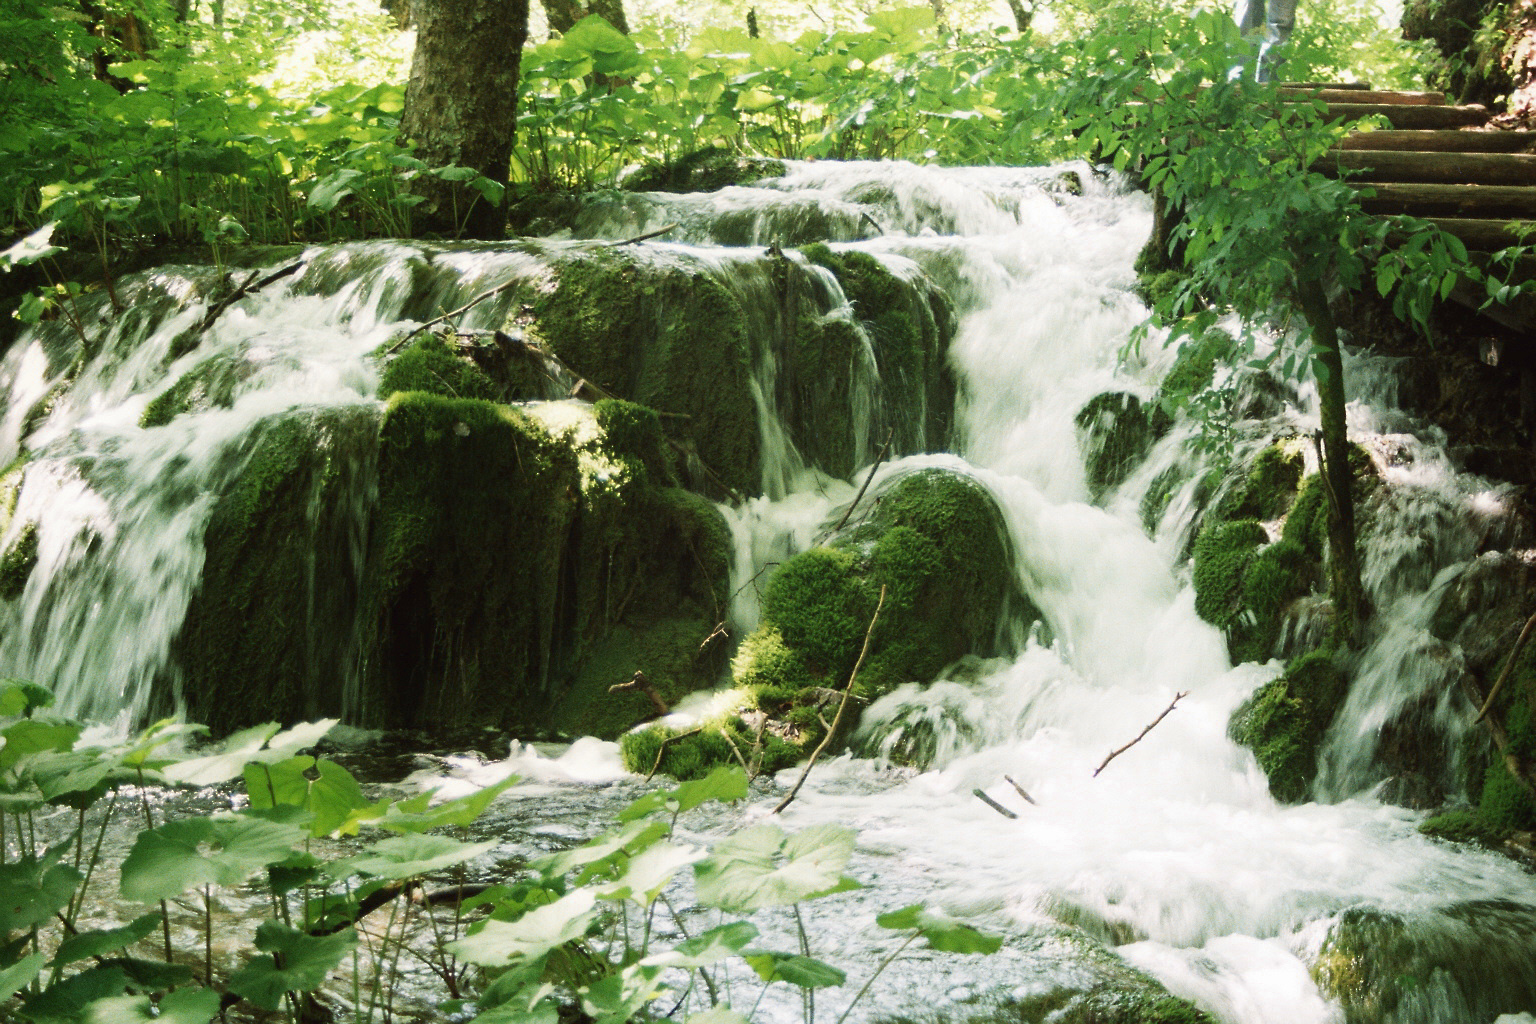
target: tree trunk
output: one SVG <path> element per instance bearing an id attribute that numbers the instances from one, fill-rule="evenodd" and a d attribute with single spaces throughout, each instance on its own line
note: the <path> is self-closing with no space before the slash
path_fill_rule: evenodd
<path id="1" fill-rule="evenodd" d="M 1034 10 L 1033 3 L 1027 9 L 1022 0 L 1008 0 L 1009 6 L 1015 19 L 1018 33 L 1022 36 L 1028 35 L 1031 30 Z"/>
<path id="2" fill-rule="evenodd" d="M 944 0 L 930 0 L 931 7 L 935 18 L 935 23 L 939 29 L 947 31 L 949 27 Z"/>
<path id="3" fill-rule="evenodd" d="M 411 0 L 380 0 L 380 5 L 383 10 L 392 17 L 398 29 L 404 31 L 413 23 L 413 17 L 411 7 Z"/>
<path id="4" fill-rule="evenodd" d="M 551 33 L 565 34 L 580 20 L 584 17 L 586 12 L 575 0 L 541 0 Z"/>
<path id="5" fill-rule="evenodd" d="M 1337 329 L 1320 281 L 1298 277 L 1296 283 L 1299 302 L 1312 331 L 1314 375 L 1318 385 L 1321 423 L 1321 470 L 1330 500 L 1328 527 L 1328 561 L 1329 591 L 1334 607 L 1333 639 L 1344 645 L 1358 642 L 1361 625 L 1368 611 L 1358 560 L 1349 448 L 1346 432 L 1346 405 L 1342 362 Z"/>
<path id="6" fill-rule="evenodd" d="M 419 29 L 401 122 L 402 135 L 416 144 L 415 155 L 434 169 L 459 164 L 505 186 L 508 182 L 516 122 L 516 103 L 521 51 L 527 35 L 528 0 L 415 0 L 411 7 Z M 412 191 L 424 199 L 414 210 L 416 231 L 480 238 L 501 238 L 505 232 L 506 198 L 491 204 L 465 184 L 422 174 L 412 184 Z"/>

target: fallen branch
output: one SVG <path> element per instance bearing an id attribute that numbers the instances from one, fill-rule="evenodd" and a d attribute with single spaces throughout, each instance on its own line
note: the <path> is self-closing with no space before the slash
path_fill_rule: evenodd
<path id="1" fill-rule="evenodd" d="M 831 742 L 844 716 L 856 679 L 869 650 L 872 634 L 884 605 L 887 589 L 882 585 L 877 605 L 865 634 L 861 650 L 852 672 L 833 721 L 813 753 L 792 789 L 771 812 L 778 815 L 793 801 L 806 780 L 817 759 Z"/>
<path id="2" fill-rule="evenodd" d="M 894 432 L 894 427 L 889 430 L 886 439 L 867 475 L 863 484 L 852 503 L 848 507 L 841 518 L 831 532 L 835 534 L 842 529 L 866 493 L 879 467 L 884 461 L 892 443 Z"/>
<path id="3" fill-rule="evenodd" d="M 660 228 L 620 241 L 614 241 L 603 243 L 608 246 L 615 247 L 639 243 L 668 233 L 676 229 L 680 225 L 676 223 L 670 223 Z"/>
<path id="4" fill-rule="evenodd" d="M 716 637 L 730 637 L 724 621 L 718 623 L 714 629 L 701 643 L 698 648 L 699 652 L 703 652 Z"/>
<path id="5" fill-rule="evenodd" d="M 639 691 L 643 693 L 649 698 L 656 710 L 658 716 L 664 716 L 670 713 L 669 707 L 656 690 L 640 670 L 636 670 L 631 680 L 623 683 L 611 685 L 608 689 L 609 693 L 620 692 Z"/>
<path id="6" fill-rule="evenodd" d="M 1481 723 L 1487 718 L 1497 697 L 1510 676 L 1521 653 L 1536 626 L 1536 614 L 1533 614 L 1526 622 L 1519 635 L 1501 673 L 1480 709 L 1476 722 Z"/>
<path id="7" fill-rule="evenodd" d="M 198 334 L 206 333 L 221 314 L 236 302 L 276 281 L 296 273 L 304 264 L 304 260 L 298 260 L 284 266 L 262 278 L 259 270 L 253 271 L 246 280 L 227 296 L 211 306 L 194 331 Z"/>
<path id="8" fill-rule="evenodd" d="M 1093 777 L 1097 777 L 1102 770 L 1115 758 L 1138 743 L 1171 712 L 1180 700 L 1187 696 L 1189 692 L 1178 692 L 1169 706 L 1150 723 L 1142 731 L 1137 737 L 1121 747 L 1112 751 L 1104 760 L 1093 773 Z"/>
<path id="9" fill-rule="evenodd" d="M 704 727 L 698 727 L 687 732 L 681 733 L 664 739 L 658 749 L 655 760 L 645 779 L 647 783 L 652 779 L 658 770 L 663 758 L 666 748 L 673 743 L 702 732 Z"/>
<path id="10" fill-rule="evenodd" d="M 514 278 L 477 295 L 460 307 L 420 324 L 405 335 L 387 350 L 385 354 L 394 354 L 416 335 L 440 323 L 462 314 L 481 302 L 510 289 L 520 283 L 520 279 Z"/>
<path id="11" fill-rule="evenodd" d="M 868 211 L 862 211 L 860 217 L 860 221 L 869 223 L 882 236 L 886 233 L 884 228 L 878 223 Z"/>
<path id="12" fill-rule="evenodd" d="M 1004 778 L 1014 789 L 1020 797 L 1030 804 L 1038 806 L 1038 804 L 1011 776 L 1005 775 Z"/>
<path id="13" fill-rule="evenodd" d="M 976 788 L 971 792 L 978 798 L 1004 817 L 1010 819 L 1017 819 L 1018 815 L 1014 812 L 999 803 L 989 796 L 980 788 Z"/>

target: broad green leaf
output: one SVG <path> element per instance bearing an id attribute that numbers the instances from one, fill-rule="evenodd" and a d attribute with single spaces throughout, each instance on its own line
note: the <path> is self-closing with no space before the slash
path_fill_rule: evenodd
<path id="1" fill-rule="evenodd" d="M 58 225 L 58 221 L 52 221 L 35 230 L 7 248 L 0 252 L 0 271 L 8 272 L 15 267 L 29 264 L 67 250 L 51 244 L 51 238 Z"/>
<path id="2" fill-rule="evenodd" d="M 192 969 L 186 965 L 136 957 L 117 957 L 100 960 L 98 966 L 120 970 L 127 978 L 130 986 L 141 991 L 163 991 L 189 983 L 192 979 Z"/>
<path id="3" fill-rule="evenodd" d="M 175 896 L 204 884 L 239 885 L 258 869 L 285 862 L 309 832 L 301 826 L 248 814 L 182 819 L 140 833 L 121 869 L 120 889 L 125 898 L 149 902 Z"/>
<path id="4" fill-rule="evenodd" d="M 501 967 L 518 960 L 540 957 L 559 946 L 583 936 L 596 917 L 595 896 L 588 890 L 578 889 L 550 904 L 531 910 L 514 921 L 487 920 L 464 938 L 448 944 L 447 950 L 461 960 L 487 967 Z"/>
<path id="5" fill-rule="evenodd" d="M 86 1007 L 104 999 L 122 996 L 130 986 L 132 980 L 121 967 L 99 965 L 57 982 L 38 993 L 26 997 L 22 1004 L 22 1015 L 24 1019 L 51 1023 L 57 1021 L 72 1022 L 80 1019 Z"/>
<path id="6" fill-rule="evenodd" d="M 842 986 L 846 981 L 846 972 L 823 962 L 803 955 L 762 951 L 749 951 L 742 956 L 764 982 L 784 981 L 796 986 L 809 989 Z"/>
<path id="7" fill-rule="evenodd" d="M 579 847 L 533 859 L 529 866 L 548 878 L 559 877 L 574 869 L 606 861 L 621 853 L 634 856 L 644 851 L 669 833 L 670 829 L 663 823 L 639 820 L 629 822 L 617 831 L 593 839 Z"/>
<path id="8" fill-rule="evenodd" d="M 648 956 L 640 962 L 647 965 L 691 969 L 708 966 L 737 954 L 758 935 L 758 929 L 748 922 L 732 922 L 710 930 L 676 945 L 670 950 Z"/>
<path id="9" fill-rule="evenodd" d="M 878 916 L 876 922 L 881 927 L 894 930 L 917 930 L 926 941 L 927 947 L 946 952 L 983 954 L 988 956 L 1001 948 L 1002 937 L 981 932 L 972 926 L 938 911 L 916 904 Z"/>
<path id="10" fill-rule="evenodd" d="M 317 837 L 329 835 L 347 825 L 355 812 L 372 807 L 355 778 L 347 769 L 333 761 L 302 755 L 272 764 L 246 764 L 243 773 L 252 808 L 265 808 L 283 804 L 301 807 L 315 815 L 310 831 Z"/>
<path id="11" fill-rule="evenodd" d="M 749 1024 L 749 1019 L 746 1015 L 723 1004 L 719 1004 L 699 1013 L 689 1015 L 686 1019 L 686 1024 Z"/>
<path id="12" fill-rule="evenodd" d="M 76 888 L 83 880 L 83 875 L 70 865 L 59 863 L 72 844 L 65 842 L 50 849 L 39 857 L 21 857 L 0 865 L 0 933 L 7 933 L 32 927 L 51 919 L 55 913 L 67 906 Z"/>
<path id="13" fill-rule="evenodd" d="M 500 1006 L 489 1009 L 475 1016 L 470 1024 L 558 1024 L 558 1005 L 552 1000 L 545 1000 L 532 1009 L 522 1009 L 510 1004 Z"/>
<path id="14" fill-rule="evenodd" d="M 682 869 L 701 860 L 707 853 L 702 849 L 664 842 L 650 847 L 626 863 L 613 882 L 596 887 L 597 894 L 604 899 L 630 899 L 642 906 L 648 906 Z"/>
<path id="15" fill-rule="evenodd" d="M 324 212 L 331 212 L 341 200 L 352 193 L 351 184 L 363 176 L 363 172 L 355 169 L 342 169 L 320 179 L 312 189 L 307 201 L 308 205 Z"/>
<path id="16" fill-rule="evenodd" d="M 8 1001 L 17 992 L 29 985 L 41 971 L 47 959 L 45 954 L 35 953 L 0 971 L 0 1002 Z"/>
<path id="17" fill-rule="evenodd" d="M 497 796 L 520 781 L 518 776 L 511 776 L 501 781 L 465 796 L 433 805 L 429 802 L 436 793 L 425 793 L 412 800 L 388 806 L 381 817 L 360 819 L 365 824 L 400 832 L 424 832 L 436 828 L 453 826 L 462 827 L 473 823 Z"/>
<path id="18" fill-rule="evenodd" d="M 166 993 L 156 1001 L 147 996 L 131 996 L 111 997 L 94 1001 L 86 1006 L 78 1019 L 84 1024 L 138 1024 L 143 1021 L 158 1024 L 208 1024 L 220 1012 L 220 995 L 214 990 L 203 988 L 186 988 Z"/>
<path id="19" fill-rule="evenodd" d="M 118 928 L 81 932 L 70 936 L 61 941 L 53 959 L 49 963 L 49 967 L 57 967 L 89 958 L 97 957 L 126 947 L 152 934 L 160 924 L 161 914 L 151 913 L 142 916 L 127 925 Z"/>
<path id="20" fill-rule="evenodd" d="M 55 699 L 53 693 L 45 687 L 28 681 L 12 678 L 0 679 L 0 717 L 13 717 L 29 714 L 33 709 L 51 707 Z"/>
<path id="21" fill-rule="evenodd" d="M 326 869 L 333 877 L 344 878 L 354 874 L 360 874 L 384 880 L 398 880 L 427 874 L 467 862 L 494 849 L 498 842 L 494 840 L 477 843 L 466 843 L 443 836 L 413 834 L 386 838 L 376 843 L 366 853 L 331 863 Z"/>
<path id="22" fill-rule="evenodd" d="M 133 767 L 147 766 L 150 762 L 151 755 L 162 746 L 188 736 L 208 733 L 206 726 L 180 723 L 172 719 L 163 719 L 150 726 L 131 742 L 118 752 L 124 764 Z"/>
<path id="23" fill-rule="evenodd" d="M 329 719 L 300 725 L 280 733 L 278 723 L 268 723 L 237 732 L 218 745 L 215 751 L 168 766 L 162 772 L 168 780 L 194 786 L 216 785 L 240 775 L 247 763 L 274 764 L 290 758 L 299 751 L 315 744 L 334 727 L 338 720 Z"/>
<path id="24" fill-rule="evenodd" d="M 661 968 L 638 964 L 634 964 L 620 972 L 605 977 L 579 991 L 581 1006 L 584 1012 L 594 1018 L 595 1024 L 624 1024 L 629 1021 L 659 993 L 661 987 L 658 980 L 662 972 Z"/>
<path id="25" fill-rule="evenodd" d="M 229 977 L 228 989 L 267 1011 L 277 1009 L 285 993 L 312 991 L 323 983 L 327 974 L 338 966 L 357 946 L 357 936 L 351 928 L 329 936 L 312 936 L 270 919 L 258 928 L 255 944 L 260 951 L 273 955 L 255 959 Z"/>
<path id="26" fill-rule="evenodd" d="M 83 730 L 80 724 L 59 719 L 37 718 L 27 718 L 16 722 L 4 729 L 0 734 L 4 741 L 4 747 L 0 751 L 0 770 L 13 768 L 26 756 L 47 751 L 70 751 Z"/>
<path id="27" fill-rule="evenodd" d="M 745 798 L 749 792 L 746 774 L 738 765 L 718 767 L 704 779 L 685 782 L 674 789 L 656 791 L 640 798 L 620 812 L 619 821 L 629 822 L 658 811 L 682 813 L 695 808 L 711 800 L 730 802 Z"/>
<path id="28" fill-rule="evenodd" d="M 702 904 L 736 912 L 792 904 L 840 887 L 843 870 L 853 850 L 857 834 L 851 829 L 833 824 L 817 825 L 790 836 L 774 825 L 762 824 L 745 829 L 716 845 L 707 858 L 695 865 L 697 900 Z"/>

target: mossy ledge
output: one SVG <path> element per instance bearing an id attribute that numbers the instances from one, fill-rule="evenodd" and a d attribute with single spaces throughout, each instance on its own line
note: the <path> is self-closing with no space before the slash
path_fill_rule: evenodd
<path id="1" fill-rule="evenodd" d="M 855 664 L 884 586 L 887 596 L 855 685 L 861 704 L 905 682 L 929 683 L 949 664 L 967 654 L 990 656 L 1008 653 L 1012 625 L 1040 618 L 1019 587 L 1001 514 L 988 492 L 969 477 L 947 470 L 931 469 L 899 477 L 867 501 L 867 511 L 827 543 L 787 559 L 765 586 L 761 624 L 744 640 L 731 666 L 736 684 L 744 690 L 740 711 L 757 724 L 747 732 L 755 743 L 759 728 L 803 752 L 821 740 Z M 626 766 L 641 772 L 650 771 L 660 737 L 626 745 Z M 688 765 L 712 766 L 708 750 L 686 751 L 689 741 L 679 741 L 674 755 Z M 725 762 L 735 756 L 712 736 L 694 743 L 719 746 Z"/>
<path id="2" fill-rule="evenodd" d="M 1261 687 L 1234 712 L 1228 731 L 1234 741 L 1251 749 L 1268 778 L 1270 793 L 1281 802 L 1294 803 L 1306 801 L 1317 772 L 1318 756 L 1328 727 L 1347 693 L 1347 678 L 1337 666 L 1334 653 L 1327 649 L 1312 652 L 1292 661 L 1282 676 Z"/>

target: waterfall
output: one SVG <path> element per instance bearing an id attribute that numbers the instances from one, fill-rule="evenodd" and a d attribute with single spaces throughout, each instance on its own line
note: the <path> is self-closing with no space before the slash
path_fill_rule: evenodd
<path id="1" fill-rule="evenodd" d="M 509 287 L 462 316 L 460 330 L 501 331 L 563 255 L 677 222 L 674 238 L 625 249 L 635 260 L 708 278 L 747 314 L 757 491 L 723 507 L 733 546 L 731 630 L 742 636 L 760 620 L 759 592 L 776 564 L 814 545 L 855 495 L 888 436 L 893 452 L 871 475 L 870 494 L 913 471 L 937 467 L 973 478 L 994 497 L 1006 521 L 1020 587 L 1041 610 L 1044 623 L 1014 638 L 1015 657 L 960 662 L 931 686 L 904 685 L 866 709 L 855 755 L 820 765 L 786 818 L 797 826 L 833 820 L 858 826 L 872 872 L 899 892 L 922 886 L 952 912 L 1039 937 L 1076 927 L 1179 995 L 1233 1024 L 1320 1024 L 1368 1018 L 1326 987 L 1356 943 L 1388 932 L 1477 958 L 1468 915 L 1496 922 L 1482 939 L 1498 972 L 1458 976 L 1453 957 L 1417 965 L 1414 984 L 1380 1020 L 1434 1024 L 1489 1021 L 1536 990 L 1536 890 L 1512 861 L 1420 837 L 1419 813 L 1381 800 L 1377 742 L 1383 724 L 1413 704 L 1438 744 L 1449 784 L 1471 719 L 1454 686 L 1462 654 L 1429 630 L 1441 594 L 1467 571 L 1503 490 L 1454 468 L 1439 439 L 1396 408 L 1387 366 L 1357 357 L 1350 429 L 1378 455 L 1387 476 L 1361 546 L 1367 585 L 1383 624 L 1358 658 L 1352 688 L 1326 739 L 1314 802 L 1278 805 L 1254 756 L 1227 736 L 1234 710 L 1282 670 L 1279 661 L 1231 666 L 1222 633 L 1199 618 L 1185 567 L 1203 465 L 1183 444 L 1194 427 L 1179 422 L 1124 481 L 1094 502 L 1076 417 L 1089 399 L 1108 390 L 1150 399 L 1174 358 L 1157 334 L 1131 345 L 1146 311 L 1134 294 L 1133 260 L 1151 226 L 1150 200 L 1089 168 L 955 168 L 792 162 L 784 177 L 707 196 L 612 197 L 585 210 L 560 239 L 477 246 L 368 243 L 308 251 L 297 273 L 220 310 L 217 271 L 165 267 L 124 288 L 134 315 L 109 317 L 101 295 L 86 320 L 111 322 L 83 355 L 60 322 L 25 331 L 0 363 L 4 462 L 26 450 L 1 551 L 35 529 L 36 566 L 19 594 L 0 605 L 0 671 L 54 687 L 65 712 L 130 728 L 178 678 L 173 646 L 201 580 L 210 520 L 276 424 L 293 415 L 373 422 L 381 410 L 374 352 L 490 288 Z M 921 388 L 882 363 L 880 340 L 859 323 L 836 275 L 788 247 L 826 238 L 837 253 L 867 253 L 910 288 L 942 331 L 956 329 L 947 357 L 960 391 L 947 437 L 936 436 Z M 796 409 L 817 402 L 792 364 L 794 331 L 804 322 L 852 331 L 846 477 L 819 469 L 811 451 L 834 448 Z M 334 458 L 350 467 L 335 509 L 315 486 L 305 528 L 342 554 L 308 576 L 361 577 L 376 454 L 338 442 Z M 1241 459 L 1283 427 L 1309 430 L 1317 418 L 1306 389 L 1270 419 L 1248 422 L 1234 443 Z M 356 646 L 335 637 L 306 672 L 358 705 Z M 315 585 L 308 649 L 355 608 Z M 1156 477 L 1177 466 L 1181 481 L 1148 535 L 1139 510 Z M 1038 950 L 997 968 L 1017 999 L 1034 998 Z M 148 413 L 176 387 L 220 394 L 162 423 Z M 898 743 L 923 743 L 931 770 L 891 770 L 880 757 Z M 919 973 L 883 1005 L 891 1013 L 928 999 Z M 955 991 L 988 986 L 987 969 L 965 968 Z M 1101 763 L 1172 705 L 1165 719 L 1114 761 Z M 1007 820 L 971 796 L 978 789 L 1019 813 Z"/>

